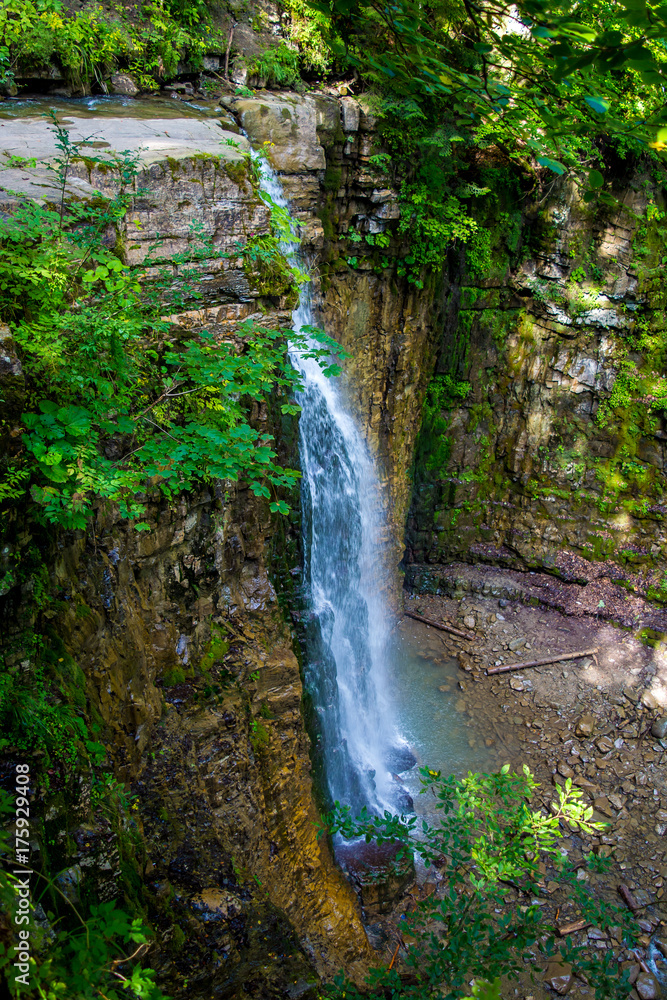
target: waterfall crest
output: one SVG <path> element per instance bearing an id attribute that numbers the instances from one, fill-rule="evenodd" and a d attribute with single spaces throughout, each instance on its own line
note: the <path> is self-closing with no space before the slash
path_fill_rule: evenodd
<path id="1" fill-rule="evenodd" d="M 315 359 L 303 357 L 295 347 L 290 348 L 291 361 L 302 375 L 303 387 L 296 400 L 301 407 L 299 426 L 305 563 L 304 586 L 311 615 L 307 632 L 305 679 L 317 713 L 327 786 L 332 799 L 359 808 L 383 809 L 395 803 L 395 787 L 387 763 L 388 750 L 395 739 L 385 669 L 388 653 L 389 619 L 382 591 L 386 577 L 382 557 L 383 514 L 378 482 L 370 452 L 343 400 L 336 379 L 326 377 Z M 258 154 L 261 189 L 280 207 L 289 208 L 277 175 Z M 292 316 L 294 330 L 315 325 L 310 282 L 301 286 L 298 306 Z M 284 244 L 285 255 L 298 264 L 298 243 Z"/>

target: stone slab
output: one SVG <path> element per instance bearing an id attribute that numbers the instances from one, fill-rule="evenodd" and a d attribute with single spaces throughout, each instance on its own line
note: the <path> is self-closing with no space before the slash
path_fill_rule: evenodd
<path id="1" fill-rule="evenodd" d="M 229 160 L 240 160 L 250 147 L 247 138 L 222 129 L 214 120 L 204 120 L 191 118 L 153 119 L 122 117 L 79 118 L 66 115 L 61 118 L 73 142 L 88 141 L 81 152 L 100 157 L 121 151 L 138 152 L 141 164 L 150 164 L 169 157 L 181 158 L 199 154 L 220 155 Z M 55 135 L 49 123 L 42 119 L 23 118 L 0 122 L 0 160 L 12 156 L 51 162 L 57 154 Z"/>
<path id="2" fill-rule="evenodd" d="M 145 166 L 171 159 L 183 160 L 201 154 L 220 157 L 230 161 L 240 161 L 250 148 L 247 138 L 224 130 L 214 121 L 189 118 L 176 119 L 102 118 L 63 116 L 62 121 L 67 128 L 72 142 L 88 141 L 81 152 L 92 157 L 113 158 L 115 153 L 127 151 L 138 154 L 139 164 Z M 49 168 L 58 153 L 54 133 L 49 123 L 41 118 L 23 118 L 0 122 L 0 197 L 4 203 L 12 200 L 12 194 L 39 200 L 51 200 L 59 190 L 56 174 Z M 91 197 L 98 190 L 82 178 L 71 177 L 66 188 L 70 196 Z M 12 157 L 38 161 L 35 167 L 1 166 Z"/>

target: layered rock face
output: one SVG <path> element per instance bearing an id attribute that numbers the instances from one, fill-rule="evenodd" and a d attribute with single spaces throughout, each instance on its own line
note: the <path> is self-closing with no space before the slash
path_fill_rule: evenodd
<path id="1" fill-rule="evenodd" d="M 650 181 L 637 177 L 618 193 L 618 208 L 602 211 L 580 203 L 575 190 L 567 186 L 531 219 L 505 206 L 484 218 L 491 235 L 491 265 L 484 278 L 476 278 L 464 268 L 452 268 L 449 295 L 451 318 L 444 331 L 416 463 L 414 497 L 407 530 L 408 581 L 430 586 L 425 565 L 453 561 L 489 561 L 520 568 L 539 567 L 587 578 L 585 562 L 607 558 L 618 564 L 609 571 L 656 595 L 663 573 L 665 551 L 664 503 L 665 431 L 662 411 L 649 412 L 650 399 L 640 400 L 633 375 L 659 365 L 665 328 L 664 300 L 655 271 L 662 241 L 661 219 Z"/>
<path id="2" fill-rule="evenodd" d="M 129 783 L 139 797 L 127 840 L 105 824 L 72 828 L 72 813 L 56 802 L 49 807 L 50 838 L 81 892 L 108 898 L 130 890 L 148 911 L 160 935 L 153 963 L 174 986 L 187 977 L 190 996 L 213 989 L 222 996 L 235 994 L 246 979 L 262 980 L 265 989 L 305 988 L 315 974 L 331 976 L 342 968 L 357 976 L 370 955 L 355 895 L 332 860 L 325 840 L 317 840 L 318 814 L 313 801 L 308 742 L 302 718 L 300 667 L 266 570 L 273 526 L 266 504 L 230 482 L 177 504 L 149 503 L 150 532 L 142 535 L 100 508 L 91 534 L 63 538 L 47 561 L 60 612 L 55 628 L 84 675 L 90 714 L 106 732 L 117 778 Z M 237 245 L 268 228 L 268 209 L 259 198 L 247 158 L 248 140 L 206 121 L 72 121 L 71 139 L 94 133 L 109 149 L 135 149 L 140 157 L 138 193 L 126 218 L 125 248 L 128 259 L 139 263 L 157 238 L 160 244 L 155 267 L 178 281 L 183 267 L 196 267 L 201 300 L 175 318 L 184 335 L 205 327 L 223 339 L 234 335 L 240 320 L 254 316 L 266 326 L 288 327 L 293 291 L 248 270 Z M 311 219 L 325 159 L 315 131 L 317 104 L 303 108 L 294 103 L 301 121 L 294 137 L 293 184 L 301 190 L 299 210 Z M 2 199 L 9 211 L 22 194 L 56 200 L 52 175 L 29 166 L 7 179 Z M 12 155 L 54 155 L 52 136 L 41 122 L 23 120 L 7 139 Z M 114 187 L 113 173 L 93 162 L 75 165 L 70 174 L 68 196 L 85 196 Z M 2 372 L 20 397 L 21 369 L 6 337 Z M 223 259 L 192 254 L 194 223 Z M 32 539 L 19 535 L 12 556 L 20 558 Z M 269 415 L 258 407 L 252 421 L 270 429 Z M 87 796 L 84 779 L 78 816 L 83 818 Z M 320 151 L 309 159 L 309 141 Z"/>

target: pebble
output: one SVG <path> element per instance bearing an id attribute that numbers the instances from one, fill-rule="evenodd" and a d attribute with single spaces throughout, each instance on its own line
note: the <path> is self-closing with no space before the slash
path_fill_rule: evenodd
<path id="1" fill-rule="evenodd" d="M 641 1000 L 654 1000 L 660 995 L 659 988 L 656 978 L 651 973 L 641 972 L 634 983 L 634 987 L 638 994 Z"/>
<path id="2" fill-rule="evenodd" d="M 463 620 L 465 627 L 469 629 L 475 629 L 476 621 L 473 615 L 466 615 Z"/>
<path id="3" fill-rule="evenodd" d="M 526 637 L 518 637 L 508 642 L 508 647 L 512 652 L 518 649 L 526 643 Z"/>
<path id="4" fill-rule="evenodd" d="M 667 735 L 667 717 L 662 717 L 655 720 L 651 728 L 651 734 L 657 739 L 664 739 Z"/>
<path id="5" fill-rule="evenodd" d="M 593 716 L 589 714 L 585 714 L 577 722 L 575 731 L 577 736 L 586 737 L 592 735 L 595 729 L 595 720 Z"/>
<path id="6" fill-rule="evenodd" d="M 569 990 L 572 983 L 572 966 L 564 961 L 556 959 L 552 959 L 548 964 L 544 976 L 544 981 L 549 986 L 559 995 L 565 995 Z"/>
<path id="7" fill-rule="evenodd" d="M 601 795 L 593 801 L 594 808 L 604 816 L 607 816 L 613 820 L 616 815 L 606 795 Z"/>

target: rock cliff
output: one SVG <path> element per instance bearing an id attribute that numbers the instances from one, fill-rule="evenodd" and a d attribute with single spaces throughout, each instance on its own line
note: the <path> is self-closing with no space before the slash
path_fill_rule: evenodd
<path id="1" fill-rule="evenodd" d="M 166 981 L 192 995 L 235 995 L 248 980 L 261 982 L 265 990 L 307 989 L 314 976 L 363 970 L 369 951 L 355 895 L 332 860 L 326 840 L 318 840 L 298 661 L 267 570 L 274 526 L 266 503 L 228 482 L 170 507 L 156 502 L 149 509 L 150 531 L 140 535 L 110 511 L 98 509 L 92 532 L 63 536 L 43 557 L 59 612 L 52 626 L 84 683 L 88 716 L 101 728 L 116 778 L 129 784 L 138 799 L 119 827 L 97 813 L 92 826 L 85 810 L 91 794 L 84 775 L 77 790 L 49 797 L 49 850 L 84 897 L 129 895 L 149 916 L 158 932 L 158 948 L 152 960 Z M 71 120 L 71 139 L 95 135 L 96 148 L 136 150 L 140 158 L 137 191 L 121 237 L 128 259 L 138 263 L 158 238 L 160 263 L 178 279 L 181 267 L 196 267 L 202 298 L 177 317 L 178 327 L 189 334 L 205 327 L 222 339 L 233 335 L 239 320 L 254 316 L 278 328 L 289 326 L 291 290 L 244 267 L 237 244 L 268 228 L 268 211 L 258 196 L 246 153 L 248 140 L 207 120 Z M 298 123 L 274 149 L 281 153 L 310 242 L 317 243 L 316 203 L 326 158 L 317 138 L 319 102 L 281 101 L 276 106 L 291 108 Z M 4 175 L 3 205 L 9 212 L 23 195 L 55 200 L 52 175 L 40 164 L 13 169 Z M 53 137 L 42 121 L 6 122 L 5 147 L 12 156 L 53 157 Z M 104 163 L 89 160 L 70 170 L 68 197 L 88 197 L 115 184 Z M 21 368 L 7 336 L 3 341 L 3 379 L 20 399 Z M 5 562 L 24 558 L 36 539 L 17 530 L 4 553 Z M 11 632 L 22 619 L 20 597 L 8 578 L 5 626 Z M 252 113 L 264 119 L 263 101 L 236 111 L 250 133 Z M 227 257 L 213 259 L 191 251 L 202 237 Z M 273 416 L 259 408 L 252 419 L 269 429 Z M 335 100 L 324 104 L 331 122 L 339 111 Z"/>
<path id="2" fill-rule="evenodd" d="M 457 561 L 484 561 L 520 568 L 543 568 L 569 578 L 599 575 L 592 563 L 608 559 L 607 574 L 651 596 L 663 598 L 665 544 L 664 415 L 639 388 L 648 374 L 662 365 L 665 319 L 659 273 L 663 236 L 659 194 L 648 177 L 632 176 L 616 192 L 616 208 L 599 208 L 581 203 L 575 186 L 561 182 L 543 205 L 530 211 L 520 192 L 509 185 L 481 217 L 491 239 L 491 266 L 481 278 L 457 256 L 450 263 L 448 286 L 449 322 L 445 325 L 417 452 L 414 493 L 407 534 L 408 581 L 430 587 L 427 565 Z"/>

